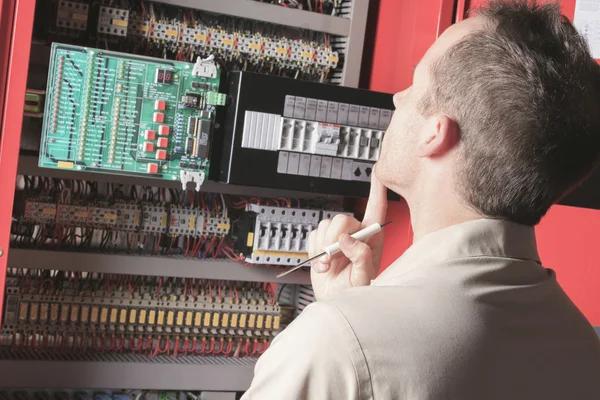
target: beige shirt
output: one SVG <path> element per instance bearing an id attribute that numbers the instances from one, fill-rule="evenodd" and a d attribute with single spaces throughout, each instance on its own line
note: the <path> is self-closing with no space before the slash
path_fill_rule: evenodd
<path id="1" fill-rule="evenodd" d="M 558 285 L 554 272 L 541 266 L 537 252 L 533 228 L 498 220 L 478 220 L 450 227 L 430 234 L 418 241 L 399 259 L 368 286 L 346 290 L 336 297 L 312 304 L 274 340 L 272 346 L 257 362 L 254 381 L 243 399 L 279 400 L 294 399 L 370 399 L 551 400 L 600 399 L 600 341 L 591 326 Z"/>

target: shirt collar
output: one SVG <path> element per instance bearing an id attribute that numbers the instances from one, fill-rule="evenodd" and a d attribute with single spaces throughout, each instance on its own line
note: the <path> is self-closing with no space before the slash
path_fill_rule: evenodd
<path id="1" fill-rule="evenodd" d="M 451 226 L 428 234 L 412 245 L 404 254 L 377 277 L 372 283 L 376 285 L 397 276 L 418 268 L 435 265 L 455 259 L 477 257 L 494 257 L 529 260 L 540 263 L 537 247 L 534 228 L 505 220 L 493 219 L 480 219 Z"/>

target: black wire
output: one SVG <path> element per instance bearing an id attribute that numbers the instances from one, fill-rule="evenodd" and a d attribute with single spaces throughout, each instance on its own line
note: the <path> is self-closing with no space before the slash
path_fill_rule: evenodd
<path id="1" fill-rule="evenodd" d="M 287 285 L 288 284 L 283 284 L 280 289 L 279 293 L 277 297 L 276 303 L 279 303 L 280 299 L 281 296 L 284 290 Z"/>

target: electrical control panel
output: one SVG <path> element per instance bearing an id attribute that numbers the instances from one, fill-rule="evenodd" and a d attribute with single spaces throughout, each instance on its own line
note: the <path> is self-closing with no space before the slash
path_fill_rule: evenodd
<path id="1" fill-rule="evenodd" d="M 391 120 L 393 105 L 392 95 L 342 87 L 298 81 L 291 79 L 235 71 L 228 76 L 229 94 L 233 104 L 227 109 L 224 122 L 225 128 L 219 169 L 214 175 L 226 183 L 361 197 L 366 197 L 369 192 L 369 184 L 373 166 L 378 159 L 384 134 Z"/>
<path id="2" fill-rule="evenodd" d="M 225 97 L 219 93 L 220 71 L 212 60 L 198 60 L 196 64 L 151 58 L 67 45 L 53 44 L 50 63 L 39 164 L 43 167 L 151 177 L 168 180 L 180 180 L 184 186 L 191 181 L 199 191 L 211 164 L 209 158 L 215 118 L 216 107 L 224 105 Z"/>

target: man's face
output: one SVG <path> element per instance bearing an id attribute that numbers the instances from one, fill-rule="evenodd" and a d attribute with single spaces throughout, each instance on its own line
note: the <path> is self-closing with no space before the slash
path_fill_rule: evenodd
<path id="1" fill-rule="evenodd" d="M 420 178 L 422 166 L 420 158 L 417 154 L 418 147 L 424 138 L 431 135 L 431 130 L 436 128 L 435 115 L 425 117 L 420 110 L 420 103 L 428 91 L 431 85 L 431 78 L 430 71 L 432 64 L 442 56 L 444 52 L 458 42 L 466 35 L 476 30 L 481 29 L 483 22 L 479 17 L 474 17 L 454 25 L 447 29 L 429 49 L 414 70 L 413 84 L 407 89 L 394 95 L 395 112 L 383 140 L 381 155 L 375 170 L 379 179 L 388 187 L 400 194 L 405 196 L 414 186 L 416 181 Z"/>

